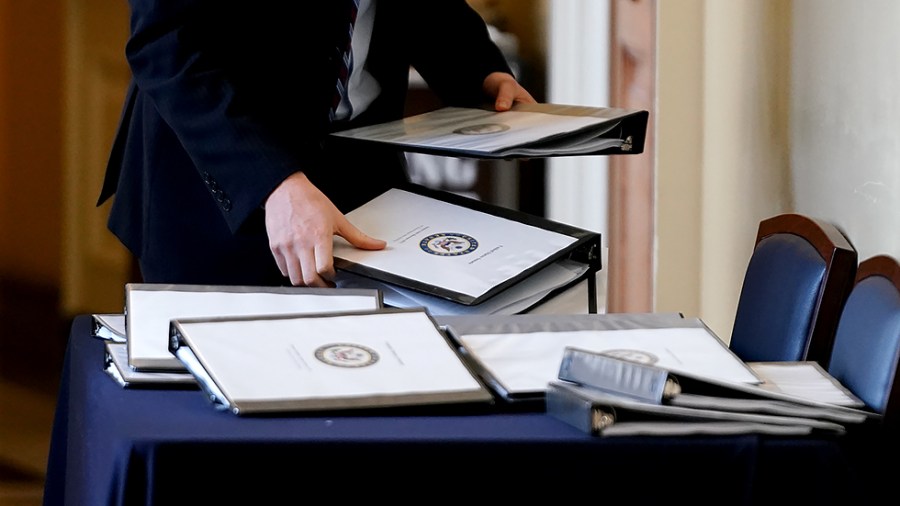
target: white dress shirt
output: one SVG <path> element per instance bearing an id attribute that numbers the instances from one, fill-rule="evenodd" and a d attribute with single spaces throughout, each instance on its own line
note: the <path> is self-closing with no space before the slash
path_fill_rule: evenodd
<path id="1" fill-rule="evenodd" d="M 380 92 L 380 86 L 376 79 L 366 70 L 366 62 L 374 23 L 376 0 L 360 0 L 359 7 L 351 41 L 352 67 L 348 82 L 348 94 L 338 106 L 335 117 L 338 121 L 355 118 L 366 109 Z"/>

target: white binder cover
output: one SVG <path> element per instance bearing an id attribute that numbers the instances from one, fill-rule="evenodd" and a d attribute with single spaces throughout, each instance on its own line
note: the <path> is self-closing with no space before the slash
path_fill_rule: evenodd
<path id="1" fill-rule="evenodd" d="M 500 395 L 513 397 L 545 392 L 549 382 L 557 380 L 560 366 L 566 347 L 573 347 L 657 366 L 676 372 L 686 372 L 697 376 L 714 378 L 730 382 L 756 384 L 762 382 L 748 366 L 737 357 L 705 326 L 677 328 L 653 328 L 614 330 L 593 330 L 484 334 L 466 334 L 455 336 L 463 348 L 488 378 L 488 383 L 504 391 Z"/>
<path id="2" fill-rule="evenodd" d="M 347 214 L 348 220 L 369 235 L 386 240 L 388 244 L 384 250 L 369 251 L 355 248 L 340 237 L 335 237 L 334 258 L 349 263 L 458 294 L 461 302 L 475 301 L 499 285 L 538 267 L 575 243 L 577 238 L 563 233 L 534 226 L 400 189 L 391 189 Z"/>
<path id="3" fill-rule="evenodd" d="M 237 414 L 377 407 L 389 407 L 466 402 L 492 402 L 493 396 L 460 358 L 449 341 L 424 309 L 394 309 L 315 315 L 290 315 L 255 318 L 172 320 L 172 350 L 198 378 L 213 401 Z"/>
<path id="4" fill-rule="evenodd" d="M 169 325 L 171 318 L 189 318 L 287 314 L 373 309 L 382 307 L 382 300 L 378 291 L 322 288 L 189 285 L 133 283 L 126 285 L 126 325 L 129 365 L 137 371 L 185 371 L 184 365 L 168 350 Z"/>

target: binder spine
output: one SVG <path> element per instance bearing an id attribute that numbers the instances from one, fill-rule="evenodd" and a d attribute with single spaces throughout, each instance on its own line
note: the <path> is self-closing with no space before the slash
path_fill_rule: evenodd
<path id="1" fill-rule="evenodd" d="M 214 380 L 208 373 L 197 358 L 190 346 L 186 343 L 177 323 L 173 320 L 170 324 L 168 349 L 182 363 L 195 379 L 197 383 L 205 394 L 211 404 L 218 409 L 228 409 L 237 415 L 238 411 L 220 389 Z"/>
<path id="2" fill-rule="evenodd" d="M 678 391 L 677 384 L 667 371 L 663 369 L 571 347 L 567 347 L 564 351 L 558 375 L 558 379 L 594 388 L 612 394 L 625 396 L 640 401 L 660 404 L 667 397 Z"/>
<path id="3" fill-rule="evenodd" d="M 615 423 L 615 413 L 613 409 L 596 406 L 592 401 L 581 396 L 569 389 L 550 383 L 547 388 L 545 401 L 547 414 L 576 428 L 586 433 L 594 435 Z"/>

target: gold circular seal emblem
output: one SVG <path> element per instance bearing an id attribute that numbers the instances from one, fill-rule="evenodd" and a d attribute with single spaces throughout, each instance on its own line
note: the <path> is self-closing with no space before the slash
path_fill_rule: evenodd
<path id="1" fill-rule="evenodd" d="M 364 367 L 374 364 L 379 360 L 379 355 L 375 350 L 358 344 L 342 343 L 335 343 L 322 346 L 316 349 L 315 356 L 318 360 L 326 364 L 339 367 L 347 367 L 351 368 Z"/>

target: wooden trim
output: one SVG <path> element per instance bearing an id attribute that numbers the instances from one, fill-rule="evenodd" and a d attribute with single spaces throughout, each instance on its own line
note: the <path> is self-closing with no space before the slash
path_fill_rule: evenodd
<path id="1" fill-rule="evenodd" d="M 655 213 L 653 112 L 651 112 L 644 152 L 638 155 L 609 157 L 609 247 L 607 312 L 648 312 L 653 310 Z M 611 50 L 610 63 L 612 104 L 617 107 L 638 108 L 653 111 L 655 91 L 655 34 L 656 0 L 614 0 L 611 4 Z"/>
<path id="2" fill-rule="evenodd" d="M 876 255 L 865 260 L 859 264 L 854 282 L 858 283 L 864 279 L 873 276 L 881 276 L 886 278 L 894 284 L 900 293 L 900 264 L 894 257 L 887 255 Z"/>

